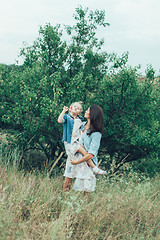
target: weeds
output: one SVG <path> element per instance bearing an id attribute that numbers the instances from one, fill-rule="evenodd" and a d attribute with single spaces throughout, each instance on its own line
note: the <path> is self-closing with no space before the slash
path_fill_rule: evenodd
<path id="1" fill-rule="evenodd" d="M 11 239 L 24 239 L 28 240 L 33 239 L 61 240 L 69 239 L 80 240 L 87 239 L 91 240 L 128 239 L 160 239 L 160 208 L 159 197 L 160 193 L 159 180 L 159 176 L 152 180 L 146 178 L 142 179 L 130 174 L 130 177 L 115 177 L 111 179 L 98 176 L 96 192 L 91 194 L 91 199 L 90 204 L 86 202 L 81 193 L 72 191 L 68 193 L 62 193 L 63 183 L 63 176 L 51 179 L 47 176 L 35 173 L 25 173 L 12 170 L 8 170 L 4 167 L 0 168 L 0 231 L 2 240 Z"/>
<path id="2" fill-rule="evenodd" d="M 64 240 L 68 239 L 79 240 L 118 240 L 122 239 L 127 240 L 153 239 L 160 240 L 160 204 L 159 200 L 160 194 L 159 177 L 158 175 L 153 179 L 146 177 L 130 170 L 126 175 L 114 176 L 98 176 L 96 191 L 91 194 L 91 200 L 89 203 L 84 199 L 83 194 L 72 190 L 68 193 L 63 193 L 63 176 L 56 176 L 50 179 L 49 175 L 41 175 L 38 171 L 30 173 L 18 171 L 18 163 L 19 155 L 17 150 L 7 151 L 7 146 L 1 146 L 0 157 L 0 226 L 1 240 L 12 239 L 21 240 L 19 239 L 28 240 L 34 239 L 39 240 Z"/>

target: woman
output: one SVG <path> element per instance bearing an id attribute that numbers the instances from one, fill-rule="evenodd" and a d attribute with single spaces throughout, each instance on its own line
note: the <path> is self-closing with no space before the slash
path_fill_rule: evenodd
<path id="1" fill-rule="evenodd" d="M 88 165 L 87 163 L 91 158 L 95 165 L 97 165 L 97 155 L 100 144 L 102 134 L 104 125 L 104 117 L 103 110 L 97 105 L 91 105 L 93 106 L 89 107 L 84 116 L 87 120 L 87 122 L 85 123 L 83 132 L 82 137 L 82 143 L 84 147 L 87 151 L 87 155 L 83 156 L 82 155 L 78 153 L 73 156 L 73 160 L 68 158 L 66 164 L 66 168 L 64 176 L 65 176 L 64 191 L 69 190 L 72 182 L 72 178 L 77 178 L 73 187 L 74 189 L 79 191 L 90 192 L 95 190 L 96 183 L 96 179 L 91 169 Z"/>

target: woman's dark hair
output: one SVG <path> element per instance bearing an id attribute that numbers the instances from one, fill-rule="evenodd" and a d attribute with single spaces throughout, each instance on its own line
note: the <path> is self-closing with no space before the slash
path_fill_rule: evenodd
<path id="1" fill-rule="evenodd" d="M 103 133 L 104 123 L 104 115 L 103 111 L 101 107 L 97 105 L 91 105 L 90 110 L 90 130 L 88 134 L 89 135 L 90 135 L 94 132 L 100 132 L 101 134 Z"/>

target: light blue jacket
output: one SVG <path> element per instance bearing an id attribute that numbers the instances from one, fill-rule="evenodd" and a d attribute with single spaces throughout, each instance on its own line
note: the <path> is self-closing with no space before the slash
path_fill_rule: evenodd
<path id="1" fill-rule="evenodd" d="M 100 132 L 95 132 L 90 135 L 87 135 L 87 130 L 86 132 L 82 134 L 82 144 L 88 153 L 90 153 L 94 155 L 94 157 L 92 159 L 95 165 L 97 165 L 98 161 L 97 158 L 98 151 L 100 146 L 100 143 L 102 135 Z"/>
<path id="2" fill-rule="evenodd" d="M 65 114 L 63 120 L 63 136 L 62 141 L 65 142 L 70 143 L 71 141 L 72 134 L 74 122 L 74 118 L 69 114 Z M 77 117 L 82 120 L 84 119 L 84 118 L 78 115 Z M 83 127 L 83 124 L 82 125 Z"/>

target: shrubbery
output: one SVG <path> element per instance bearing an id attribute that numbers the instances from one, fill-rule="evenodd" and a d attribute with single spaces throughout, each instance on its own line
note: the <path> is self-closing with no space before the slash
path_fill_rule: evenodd
<path id="1" fill-rule="evenodd" d="M 47 24 L 39 30 L 39 38 L 30 46 L 25 45 L 20 54 L 24 57 L 24 62 L 23 66 L 10 66 L 0 65 L 0 98 L 1 104 L 0 121 L 2 126 L 7 126 L 15 130 L 14 137 L 12 144 L 17 144 L 23 153 L 30 149 L 36 149 L 42 151 L 46 156 L 49 162 L 53 162 L 63 150 L 63 145 L 61 141 L 62 135 L 62 128 L 57 122 L 57 118 L 64 105 L 69 106 L 70 102 L 81 100 L 84 104 L 84 109 L 94 103 L 99 105 L 103 108 L 105 116 L 105 126 L 100 153 L 100 157 L 107 168 L 115 161 L 114 170 L 115 171 L 126 162 L 138 160 L 154 152 L 159 156 L 160 142 L 160 89 L 159 87 L 160 79 L 155 77 L 154 69 L 150 66 L 146 69 L 146 75 L 143 80 L 138 73 L 138 68 L 133 68 L 127 65 L 128 53 L 124 53 L 121 58 L 114 54 L 109 54 L 101 50 L 104 41 L 96 39 L 96 31 L 98 27 L 105 27 L 109 25 L 105 20 L 105 12 L 97 10 L 94 12 L 78 7 L 74 16 L 76 22 L 74 26 L 65 26 L 69 38 L 68 42 L 63 40 L 63 32 L 59 25 L 55 26 Z M 106 159 L 106 155 L 111 157 Z M 129 156 L 124 160 L 125 156 Z"/>

